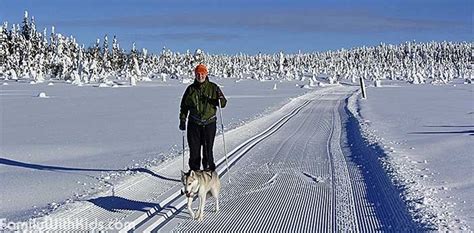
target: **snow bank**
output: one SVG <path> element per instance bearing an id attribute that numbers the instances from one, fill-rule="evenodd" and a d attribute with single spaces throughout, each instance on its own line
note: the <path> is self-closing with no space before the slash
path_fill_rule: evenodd
<path id="1" fill-rule="evenodd" d="M 364 137 L 369 145 L 377 145 L 383 149 L 386 155 L 380 161 L 396 186 L 402 191 L 402 195 L 415 219 L 420 222 L 441 230 L 463 230 L 472 229 L 473 219 L 472 214 L 474 210 L 472 196 L 474 196 L 473 165 L 473 159 L 470 155 L 474 150 L 472 142 L 472 119 L 469 115 L 472 98 L 472 90 L 469 86 L 457 87 L 448 86 L 438 87 L 424 85 L 409 87 L 402 83 L 398 83 L 405 88 L 388 87 L 367 89 L 371 96 L 366 100 L 361 100 L 356 96 L 349 98 L 349 109 L 358 120 Z"/>

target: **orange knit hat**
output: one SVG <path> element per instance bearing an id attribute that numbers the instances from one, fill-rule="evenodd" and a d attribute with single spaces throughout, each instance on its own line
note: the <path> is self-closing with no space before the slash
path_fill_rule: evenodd
<path id="1" fill-rule="evenodd" d="M 195 71 L 195 73 L 207 75 L 208 74 L 208 70 L 207 68 L 204 64 L 201 64 L 197 65 L 194 71 Z"/>

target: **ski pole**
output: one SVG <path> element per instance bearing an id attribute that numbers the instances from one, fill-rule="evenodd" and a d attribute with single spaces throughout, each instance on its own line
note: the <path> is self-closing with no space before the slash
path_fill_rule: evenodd
<path id="1" fill-rule="evenodd" d="M 182 154 L 183 166 L 183 170 L 182 170 L 184 173 L 185 169 L 185 132 L 183 129 L 182 134 Z"/>
<path id="2" fill-rule="evenodd" d="M 221 104 L 221 100 L 219 97 L 218 102 L 219 111 L 221 126 L 223 142 L 224 152 L 227 167 L 227 171 L 230 176 L 229 170 L 230 172 L 230 168 L 228 163 L 227 152 L 225 142 L 224 124 L 223 120 Z M 229 178 L 229 183 L 230 181 L 230 177 Z"/>

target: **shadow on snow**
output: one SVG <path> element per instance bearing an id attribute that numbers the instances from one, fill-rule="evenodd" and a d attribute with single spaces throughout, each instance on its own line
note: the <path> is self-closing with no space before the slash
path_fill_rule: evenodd
<path id="1" fill-rule="evenodd" d="M 90 168 L 82 168 L 68 167 L 54 166 L 37 164 L 21 162 L 8 159 L 4 158 L 0 158 L 0 164 L 12 166 L 32 169 L 36 170 L 49 171 L 74 171 L 85 172 L 89 171 L 94 172 L 124 172 L 128 171 L 145 173 L 157 178 L 165 180 L 177 182 L 182 182 L 178 179 L 174 179 L 157 174 L 150 170 L 145 168 L 120 169 L 112 169 Z"/>
<path id="2" fill-rule="evenodd" d="M 132 200 L 116 196 L 105 196 L 87 200 L 95 205 L 104 209 L 111 212 L 119 212 L 123 210 L 142 211 L 147 213 L 150 209 L 157 208 L 161 208 L 156 203 L 143 202 Z"/>
<path id="3" fill-rule="evenodd" d="M 431 135 L 440 134 L 467 134 L 474 135 L 474 130 L 466 130 L 462 131 L 433 131 L 415 132 L 411 132 L 408 134 L 422 134 L 420 135 L 427 134 L 433 134 Z"/>
<path id="4" fill-rule="evenodd" d="M 388 176 L 379 159 L 387 156 L 379 145 L 375 144 L 370 145 L 364 139 L 362 135 L 358 120 L 354 116 L 347 107 L 348 98 L 345 105 L 340 108 L 344 130 L 341 139 L 341 146 L 348 162 L 352 162 L 357 168 L 357 172 L 365 184 L 365 198 L 371 205 L 381 227 L 376 231 L 400 231 L 404 232 L 411 231 L 423 231 L 430 230 L 430 227 L 414 221 L 406 204 L 401 198 L 402 187 L 396 187 Z M 358 178 L 351 174 L 351 179 L 357 182 Z"/>
<path id="5" fill-rule="evenodd" d="M 60 172 L 65 171 L 92 172 L 124 172 L 128 171 L 145 173 L 157 178 L 170 181 L 179 182 L 181 180 L 166 177 L 155 173 L 145 168 L 121 169 L 108 169 L 88 168 L 84 168 L 66 167 L 45 165 L 28 163 L 16 161 L 4 158 L 0 158 L 0 165 L 5 165 L 44 171 Z M 92 203 L 99 207 L 112 212 L 118 212 L 121 210 L 131 210 L 147 212 L 152 208 L 156 208 L 160 209 L 161 207 L 155 203 L 142 202 L 128 199 L 122 197 L 114 196 L 105 196 L 87 200 L 87 201 Z"/>

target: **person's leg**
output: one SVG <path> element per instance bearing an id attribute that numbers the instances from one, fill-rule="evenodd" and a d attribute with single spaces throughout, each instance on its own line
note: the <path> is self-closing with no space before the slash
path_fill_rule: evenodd
<path id="1" fill-rule="evenodd" d="M 207 167 L 207 157 L 205 156 L 206 152 L 205 150 L 206 146 L 206 142 L 205 137 L 206 139 L 206 133 L 205 126 L 200 126 L 200 131 L 199 129 L 200 135 L 200 140 L 201 138 L 200 145 L 202 149 L 202 158 L 201 163 L 202 161 L 202 167 L 204 171 Z"/>
<path id="2" fill-rule="evenodd" d="M 188 121 L 187 136 L 190 153 L 189 164 L 190 170 L 200 170 L 201 154 L 201 145 L 200 128 L 203 126 L 200 126 L 190 121 L 189 123 Z"/>
<path id="3" fill-rule="evenodd" d="M 216 166 L 215 165 L 213 155 L 213 146 L 216 133 L 216 121 L 205 126 L 204 130 L 205 130 L 203 153 L 203 161 L 204 169 L 206 169 L 214 171 Z M 204 165 L 204 161 L 206 162 Z"/>

